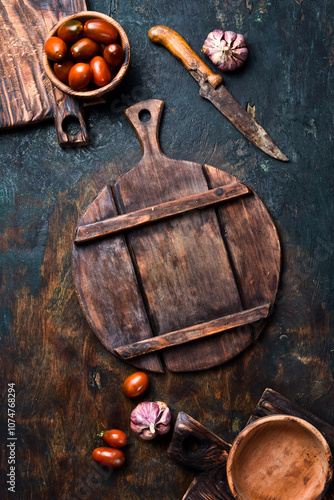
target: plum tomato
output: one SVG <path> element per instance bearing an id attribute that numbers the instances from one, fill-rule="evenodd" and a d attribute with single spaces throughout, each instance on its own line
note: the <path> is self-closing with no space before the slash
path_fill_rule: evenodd
<path id="1" fill-rule="evenodd" d="M 92 72 L 92 80 L 95 85 L 99 87 L 106 85 L 111 81 L 112 77 L 109 67 L 104 58 L 100 56 L 96 56 L 89 62 Z"/>
<path id="2" fill-rule="evenodd" d="M 62 24 L 58 30 L 57 34 L 61 39 L 67 43 L 72 44 L 76 42 L 83 37 L 84 29 L 83 25 L 79 20 L 72 19 Z"/>
<path id="3" fill-rule="evenodd" d="M 98 54 L 99 50 L 99 44 L 89 38 L 82 38 L 76 42 L 72 45 L 71 50 L 72 57 L 76 60 L 87 60 L 93 57 Z"/>
<path id="4" fill-rule="evenodd" d="M 119 468 L 124 464 L 125 460 L 125 455 L 123 451 L 119 449 L 107 447 L 101 447 L 93 450 L 92 454 L 92 458 L 98 463 L 104 466 L 111 468 Z"/>
<path id="5" fill-rule="evenodd" d="M 60 81 L 68 85 L 68 81 L 69 73 L 74 64 L 74 62 L 68 59 L 65 59 L 59 62 L 54 62 L 53 69 L 55 74 Z"/>
<path id="6" fill-rule="evenodd" d="M 69 85 L 72 89 L 77 90 L 83 89 L 85 87 L 89 84 L 92 78 L 92 71 L 89 64 L 80 62 L 70 68 L 68 79 Z"/>
<path id="7" fill-rule="evenodd" d="M 48 58 L 53 61 L 57 62 L 62 60 L 65 56 L 67 51 L 67 45 L 61 38 L 54 36 L 48 39 L 45 43 L 45 52 Z"/>
<path id="8" fill-rule="evenodd" d="M 105 21 L 100 19 L 89 19 L 84 25 L 84 32 L 85 36 L 90 38 L 98 42 L 109 44 L 115 42 L 118 36 L 118 32 L 116 28 L 112 25 Z"/>
<path id="9" fill-rule="evenodd" d="M 122 431 L 117 429 L 110 429 L 112 430 L 107 430 L 98 435 L 108 444 L 108 445 L 114 448 L 123 448 L 127 443 L 127 438 L 126 434 Z"/>
<path id="10" fill-rule="evenodd" d="M 113 67 L 117 67 L 120 66 L 124 58 L 124 52 L 121 46 L 115 43 L 111 44 L 109 44 L 105 49 L 103 53 L 103 56 L 106 61 L 109 65 Z"/>
<path id="11" fill-rule="evenodd" d="M 143 372 L 135 372 L 127 378 L 124 382 L 122 386 L 122 390 L 124 395 L 130 398 L 136 397 L 144 393 L 148 387 L 149 383 L 149 379 L 147 375 Z"/>

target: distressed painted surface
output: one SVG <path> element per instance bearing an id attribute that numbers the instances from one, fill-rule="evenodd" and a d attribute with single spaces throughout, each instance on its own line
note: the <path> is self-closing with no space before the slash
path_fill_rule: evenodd
<path id="1" fill-rule="evenodd" d="M 134 370 L 108 354 L 87 325 L 74 292 L 70 266 L 72 236 L 79 217 L 101 188 L 134 165 L 140 159 L 140 146 L 121 110 L 140 100 L 153 97 L 165 100 L 165 111 L 161 127 L 161 146 L 169 157 L 213 165 L 245 181 L 260 195 L 277 224 L 283 249 L 283 268 L 280 290 L 272 320 L 258 341 L 237 359 L 219 368 L 194 374 L 150 374 L 151 386 L 144 398 L 168 401 L 175 421 L 178 411 L 185 411 L 227 441 L 242 429 L 265 388 L 271 387 L 334 425 L 333 390 L 334 350 L 331 317 L 333 313 L 333 159 L 333 119 L 334 9 L 332 0 L 287 2 L 211 0 L 207 2 L 185 0 L 177 2 L 120 0 L 113 2 L 98 0 L 87 2 L 89 9 L 112 14 L 127 31 L 132 49 L 132 64 L 123 86 L 109 96 L 107 104 L 86 110 L 91 146 L 66 151 L 60 150 L 52 121 L 0 134 L 0 154 L 1 328 L 2 370 L 1 429 L 2 443 L 7 436 L 7 382 L 16 383 L 16 484 L 17 498 L 99 499 L 106 494 L 112 500 L 159 498 L 181 499 L 195 473 L 171 462 L 165 455 L 170 436 L 146 444 L 131 435 L 126 451 L 127 463 L 120 471 L 108 473 L 93 464 L 89 454 L 100 443 L 95 434 L 106 426 L 119 427 L 127 431 L 129 414 L 136 403 L 121 396 L 121 381 Z M 198 54 L 209 30 L 220 27 L 240 31 L 246 36 L 251 56 L 241 71 L 223 76 L 229 91 L 245 106 L 255 106 L 255 117 L 292 161 L 286 164 L 269 158 L 246 141 L 211 104 L 198 97 L 198 87 L 181 64 L 163 48 L 150 43 L 146 33 L 155 24 L 166 24 L 181 34 Z M 2 448 L 3 472 L 8 468 L 6 449 Z"/>

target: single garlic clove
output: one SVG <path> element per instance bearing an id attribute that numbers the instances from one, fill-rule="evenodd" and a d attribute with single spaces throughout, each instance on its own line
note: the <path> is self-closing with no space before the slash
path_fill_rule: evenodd
<path id="1" fill-rule="evenodd" d="M 157 433 L 161 435 L 163 435 L 169 432 L 170 428 L 170 425 L 165 425 L 159 424 L 156 429 Z"/>
<path id="2" fill-rule="evenodd" d="M 227 44 L 227 45 L 231 46 L 235 40 L 237 36 L 238 35 L 234 32 L 230 31 L 225 31 L 223 35 L 224 39 Z"/>
<path id="3" fill-rule="evenodd" d="M 248 54 L 248 50 L 243 35 L 230 31 L 215 30 L 209 34 L 202 47 L 202 52 L 209 57 L 214 64 L 217 65 L 220 70 L 225 71 L 231 71 L 236 69 L 242 65 L 247 58 Z"/>

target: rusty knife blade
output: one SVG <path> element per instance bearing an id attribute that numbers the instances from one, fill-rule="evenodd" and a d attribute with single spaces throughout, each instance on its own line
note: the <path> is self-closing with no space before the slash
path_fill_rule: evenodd
<path id="1" fill-rule="evenodd" d="M 149 37 L 154 43 L 158 43 L 164 46 L 178 59 L 179 59 L 190 73 L 200 85 L 200 95 L 204 98 L 209 100 L 221 113 L 225 115 L 242 134 L 254 144 L 266 153 L 271 156 L 282 161 L 290 161 L 287 157 L 275 144 L 266 132 L 239 103 L 235 100 L 222 83 L 222 76 L 213 73 L 209 67 L 204 62 L 191 48 L 187 43 L 180 35 L 170 28 L 165 26 L 155 26 L 149 30 Z"/>
<path id="2" fill-rule="evenodd" d="M 200 91 L 200 95 L 211 102 L 240 132 L 254 144 L 267 154 L 282 161 L 289 161 L 289 159 L 275 144 L 268 134 L 237 101 L 227 90 L 222 84 L 215 89 L 208 84 L 207 86 L 202 85 Z"/>

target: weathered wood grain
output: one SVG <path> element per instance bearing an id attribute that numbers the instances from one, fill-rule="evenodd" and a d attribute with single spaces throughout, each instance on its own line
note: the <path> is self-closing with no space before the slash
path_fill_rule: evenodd
<path id="1" fill-rule="evenodd" d="M 200 339 L 204 339 L 210 336 L 230 329 L 259 321 L 268 315 L 270 304 L 266 304 L 255 308 L 212 320 L 206 323 L 186 328 L 185 329 L 167 333 L 147 340 L 140 341 L 117 348 L 115 348 L 116 353 L 124 359 L 129 359 L 152 352 L 171 347 L 195 340 Z"/>
<path id="2" fill-rule="evenodd" d="M 194 195 L 191 195 L 182 199 L 168 202 L 139 210 L 112 218 L 78 227 L 76 233 L 75 240 L 77 243 L 91 240 L 96 238 L 114 234 L 123 231 L 136 228 L 146 224 L 159 221 L 194 210 L 217 204 L 232 198 L 238 197 L 249 193 L 249 189 L 241 183 L 233 183 L 233 184 L 217 188 Z"/>
<path id="3" fill-rule="evenodd" d="M 172 440 L 167 452 L 169 458 L 176 460 L 183 465 L 189 466 L 201 470 L 209 470 L 215 467 L 219 464 L 226 464 L 228 455 L 231 445 L 227 443 L 211 432 L 190 416 L 183 412 L 180 412 L 175 423 Z"/>
<path id="4" fill-rule="evenodd" d="M 181 499 L 195 476 L 199 483 L 203 474 L 169 459 L 166 454 L 172 433 L 147 443 L 139 439 L 129 430 L 129 415 L 137 402 L 126 399 L 120 391 L 123 380 L 137 369 L 112 355 L 92 331 L 83 314 L 75 293 L 70 267 L 74 230 L 82 213 L 103 187 L 125 172 L 139 160 L 139 147 L 134 133 L 122 115 L 122 109 L 150 96 L 164 99 L 167 108 L 161 123 L 161 145 L 168 157 L 208 163 L 246 183 L 260 196 L 275 221 L 282 247 L 282 276 L 274 310 L 260 338 L 236 358 L 218 367 L 195 373 L 149 373 L 150 387 L 142 399 L 167 401 L 171 410 L 173 427 L 177 414 L 182 410 L 229 443 L 246 424 L 265 387 L 271 387 L 333 426 L 334 422 L 333 337 L 333 236 L 330 222 L 334 220 L 332 148 L 333 144 L 334 38 L 334 2 L 240 0 L 207 2 L 185 0 L 174 9 L 172 2 L 88 0 L 88 8 L 113 15 L 127 30 L 134 54 L 125 84 L 109 97 L 106 105 L 86 108 L 91 146 L 65 150 L 58 147 L 52 121 L 0 131 L 0 329 L 2 394 L 0 400 L 0 431 L 3 444 L 8 434 L 6 383 L 16 382 L 16 415 L 17 445 L 16 494 L 7 491 L 8 455 L 4 446 L 1 459 L 1 498 L 8 499 L 114 500 Z M 246 34 L 251 56 L 241 71 L 224 75 L 225 85 L 244 107 L 251 103 L 255 119 L 263 125 L 291 159 L 290 165 L 275 161 L 247 142 L 211 104 L 198 96 L 198 86 L 181 64 L 162 47 L 151 43 L 147 35 L 151 25 L 163 22 L 182 34 L 199 55 L 203 40 L 213 28 L 231 29 Z M 111 426 L 128 432 L 125 466 L 117 471 L 107 471 L 91 460 L 91 451 L 103 443 L 95 434 Z M 35 0 L 36 10 L 46 4 L 45 0 Z M 325 499 L 334 500 L 333 484 Z M 212 488 L 206 484 L 202 497 Z"/>
<path id="5" fill-rule="evenodd" d="M 260 418 L 274 414 L 291 414 L 297 417 L 305 419 L 320 431 L 325 437 L 334 453 L 334 428 L 326 422 L 310 412 L 293 403 L 287 398 L 277 392 L 270 389 L 266 389 L 263 394 L 256 408 L 248 422 L 251 423 Z"/>
<path id="6" fill-rule="evenodd" d="M 230 202 L 224 206 L 217 206 L 217 213 L 224 232 L 226 244 L 233 264 L 242 302 L 245 308 L 250 308 L 258 306 L 266 301 L 273 303 L 278 289 L 281 261 L 281 250 L 277 230 L 266 208 L 254 192 L 253 196 L 239 200 L 238 204 Z M 221 183 L 231 182 L 233 178 L 225 172 L 206 165 L 205 169 L 208 176 L 209 188 L 214 188 Z M 255 326 L 253 333 L 255 338 L 259 336 L 264 324 Z"/>
<path id="7" fill-rule="evenodd" d="M 54 90 L 52 85 L 45 73 L 42 62 L 42 55 L 46 34 L 59 19 L 70 14 L 87 9 L 86 0 L 51 0 L 39 2 L 32 0 L 15 1 L 5 0 L 0 3 L 0 16 L 1 20 L 0 35 L 0 69 L 2 76 L 0 83 L 0 128 L 5 129 L 42 121 L 55 117 L 55 124 L 60 146 L 64 147 L 87 144 L 88 137 L 81 104 L 71 97 Z M 63 128 L 63 119 L 69 115 L 77 119 L 80 129 L 75 136 L 66 133 Z"/>
<path id="8" fill-rule="evenodd" d="M 243 275 L 236 276 L 230 248 L 226 249 L 223 235 L 225 230 L 217 217 L 215 209 L 209 206 L 199 211 L 186 213 L 199 204 L 198 197 L 216 202 L 218 185 L 211 192 L 208 183 L 215 182 L 215 170 L 212 166 L 212 181 L 210 166 L 203 169 L 200 164 L 173 160 L 162 154 L 158 140 L 159 127 L 163 106 L 162 101 L 152 99 L 132 106 L 126 110 L 126 114 L 137 135 L 143 150 L 143 157 L 136 166 L 111 184 L 118 212 L 122 214 L 114 219 L 114 230 L 127 229 L 126 239 L 151 329 L 142 333 L 142 340 L 155 336 L 159 340 L 151 340 L 148 345 L 161 347 L 166 333 L 183 331 L 201 323 L 206 324 L 232 314 L 241 313 L 243 309 L 247 309 L 240 299 L 239 290 Z M 227 361 L 247 347 L 254 339 L 253 330 L 239 323 L 238 328 L 231 329 L 226 336 L 207 336 L 195 340 L 186 346 L 176 345 L 162 353 L 165 365 L 170 371 L 191 371 L 205 369 Z M 262 217 L 265 209 L 257 197 L 252 196 L 251 213 L 247 212 L 249 229 L 255 245 L 260 228 L 266 238 L 270 238 L 277 244 L 270 254 L 265 254 L 266 243 L 262 242 L 263 258 L 269 260 L 266 265 L 273 268 L 272 276 L 261 274 L 266 292 L 269 288 L 270 301 L 274 300 L 277 289 L 280 259 L 280 250 L 275 229 L 271 221 Z M 88 238 L 112 231 L 113 218 L 105 222 L 100 220 L 91 226 L 82 221 L 77 229 L 77 244 L 85 232 Z M 105 320 L 103 329 L 97 328 L 107 347 L 120 348 L 130 343 L 118 333 L 113 333 L 114 323 Z M 88 289 L 91 277 L 86 277 L 84 270 L 76 280 L 82 294 L 95 295 Z M 116 332 L 120 332 L 123 324 L 121 309 L 128 309 L 127 301 L 117 301 L 117 306 L 110 300 L 109 308 L 119 310 L 119 324 L 115 326 Z M 242 253 L 248 251 L 248 241 L 240 239 L 234 250 L 242 260 Z M 142 226 L 141 222 L 149 222 L 153 209 L 159 213 L 155 224 Z M 165 216 L 179 210 L 179 204 L 185 212 L 163 221 Z M 103 272 L 101 266 L 100 279 L 104 282 L 110 282 L 109 272 Z M 228 175 L 230 182 L 222 184 L 227 192 L 230 184 L 239 185 L 235 179 Z M 83 254 L 83 269 L 87 269 L 90 264 Z M 256 218 L 257 207 L 261 218 L 252 225 L 252 218 Z M 262 261 L 253 259 L 254 266 L 263 266 Z M 148 120 L 141 119 L 145 112 L 150 115 Z M 100 307 L 100 315 L 104 316 L 104 308 Z M 94 261 L 93 252 L 89 258 L 89 262 Z M 76 246 L 76 256 L 82 251 Z M 235 214 L 236 226 L 240 224 Z M 254 307 L 265 304 L 265 300 Z M 231 201 L 225 201 L 228 208 Z M 117 269 L 119 264 L 111 263 Z M 271 267 L 271 258 L 275 261 Z M 102 319 L 96 319 L 99 325 Z M 132 287 L 132 280 L 127 286 Z M 85 306 L 83 298 L 80 303 Z M 258 271 L 252 268 L 254 274 Z M 92 318 L 90 324 L 94 326 Z"/>
<path id="9" fill-rule="evenodd" d="M 79 300 L 88 321 L 101 341 L 109 350 L 113 349 L 114 343 L 130 342 L 135 338 L 139 340 L 152 336 L 152 334 L 127 246 L 123 235 L 117 236 L 81 246 L 73 245 L 72 258 L 72 272 Z M 110 187 L 106 186 L 85 212 L 81 220 L 83 224 L 92 223 L 117 214 Z M 144 359 L 139 359 L 134 362 L 134 366 L 155 371 L 163 371 L 159 358 L 154 354 Z M 113 337 L 106 335 L 110 328 L 112 324 Z"/>
<path id="10" fill-rule="evenodd" d="M 180 464 L 204 471 L 199 476 L 195 478 L 184 495 L 182 500 L 222 500 L 234 498 L 230 490 L 226 477 L 226 465 L 228 456 L 232 446 L 221 439 L 187 414 L 180 412 L 176 420 L 172 440 L 167 452 L 169 457 Z M 311 424 L 324 436 L 333 451 L 334 441 L 334 428 L 311 413 L 304 410 L 278 393 L 270 389 L 266 389 L 245 428 L 250 424 L 265 416 L 282 415 L 288 415 L 300 418 Z M 329 488 L 324 498 L 329 500 L 333 498 L 334 485 L 330 485 L 326 482 L 325 489 Z M 332 461 L 328 466 L 332 469 Z"/>
<path id="11" fill-rule="evenodd" d="M 211 499 L 220 500 L 233 500 L 234 498 L 229 489 L 227 483 L 226 470 L 220 467 L 216 467 L 202 473 L 195 478 L 182 498 L 182 500 L 213 500 Z"/>
<path id="12" fill-rule="evenodd" d="M 62 92 L 52 85 L 52 89 L 55 100 L 56 111 L 54 114 L 54 121 L 58 138 L 59 145 L 64 148 L 71 147 L 76 147 L 88 145 L 89 141 L 89 137 L 84 115 L 84 108 L 80 101 Z M 66 129 L 72 126 L 77 131 L 73 132 L 67 131 Z M 67 120 L 71 122 L 67 128 L 66 125 Z"/>
<path id="13" fill-rule="evenodd" d="M 270 498 L 277 500 L 306 499 L 318 499 L 323 498 L 332 479 L 333 471 L 333 459 L 328 443 L 320 432 L 308 422 L 291 415 L 271 415 L 246 426 L 240 433 L 234 442 L 230 450 L 226 467 L 228 482 L 232 494 L 237 498 L 246 496 L 249 500 L 266 500 Z"/>

